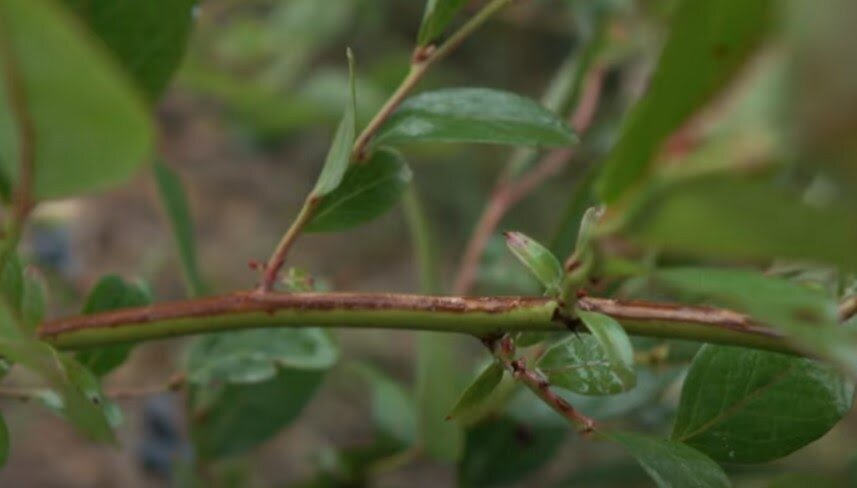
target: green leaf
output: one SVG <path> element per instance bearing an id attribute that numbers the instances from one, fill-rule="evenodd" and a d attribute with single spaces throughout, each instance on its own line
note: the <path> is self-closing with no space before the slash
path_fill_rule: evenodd
<path id="1" fill-rule="evenodd" d="M 659 185 L 642 194 L 628 216 L 625 233 L 640 242 L 663 250 L 703 257 L 728 258 L 757 258 L 764 259 L 785 258 L 809 260 L 837 265 L 852 270 L 857 270 L 857 234 L 852 227 L 841 223 L 855 221 L 857 214 L 847 208 L 833 206 L 825 208 L 806 204 L 796 195 L 779 190 L 769 184 L 732 175 L 717 175 L 683 179 L 677 182 Z"/>
<path id="2" fill-rule="evenodd" d="M 202 385 L 222 382 L 231 383 L 256 383 L 273 379 L 282 368 L 305 370 L 325 370 L 332 366 L 338 358 L 338 349 L 324 330 L 315 328 L 297 329 L 263 329 L 211 334 L 205 335 L 193 343 L 189 351 L 186 368 L 188 381 Z"/>
<path id="3" fill-rule="evenodd" d="M 193 9 L 198 0 L 65 0 L 66 4 L 86 22 L 91 30 L 109 47 L 120 63 L 132 76 L 151 101 L 156 100 L 181 62 L 192 26 Z"/>
<path id="4" fill-rule="evenodd" d="M 0 414 L 0 467 L 4 466 L 8 458 L 10 447 L 10 439 L 7 425 L 3 416 Z"/>
<path id="5" fill-rule="evenodd" d="M 411 179 L 412 173 L 399 153 L 383 148 L 376 151 L 367 162 L 350 165 L 337 189 L 324 197 L 306 228 L 307 232 L 327 232 L 348 229 L 372 220 L 386 212 L 398 201 Z"/>
<path id="6" fill-rule="evenodd" d="M 59 394 L 62 401 L 61 412 L 76 428 L 93 440 L 105 442 L 115 442 L 115 437 L 109 422 L 106 409 L 108 405 L 100 390 L 97 380 L 89 371 L 69 356 L 63 356 L 45 343 L 31 340 L 1 338 L 0 343 L 0 353 L 3 357 L 28 369 L 42 377 Z"/>
<path id="7" fill-rule="evenodd" d="M 25 98 L 22 102 L 33 128 L 34 176 L 34 195 L 39 200 L 62 198 L 105 188 L 125 180 L 146 160 L 153 143 L 153 127 L 144 105 L 133 87 L 81 30 L 79 24 L 52 1 L 38 0 L 5 0 L 0 5 L 0 28 L 5 34 L 0 40 L 9 46 L 0 55 L 0 66 L 20 79 Z M 14 181 L 18 180 L 20 141 L 18 122 L 12 115 L 9 87 L 0 82 L 0 168 Z"/>
<path id="8" fill-rule="evenodd" d="M 480 410 L 486 400 L 500 383 L 503 377 L 505 371 L 502 365 L 498 362 L 494 361 L 482 371 L 472 383 L 465 389 L 448 415 L 447 420 L 462 418 L 467 417 L 476 411 Z"/>
<path id="9" fill-rule="evenodd" d="M 191 384 L 188 389 L 190 414 L 190 434 L 199 455 L 207 459 L 220 458 L 242 454 L 275 436 L 280 430 L 295 420 L 321 384 L 324 374 L 322 370 L 283 369 L 278 371 L 274 377 L 262 382 L 237 384 L 231 383 L 208 384 L 204 385 Z"/>
<path id="10" fill-rule="evenodd" d="M 752 271 L 736 269 L 674 268 L 657 272 L 656 280 L 674 289 L 712 298 L 718 304 L 734 308 L 748 314 L 766 324 L 784 332 L 794 347 L 830 360 L 847 371 L 857 375 L 857 337 L 853 332 L 837 325 L 837 307 L 835 301 L 818 290 L 784 280 L 768 277 Z"/>
<path id="11" fill-rule="evenodd" d="M 562 443 L 568 431 L 564 426 L 558 427 L 520 422 L 507 416 L 498 419 L 477 424 L 467 431 L 464 454 L 458 466 L 458 475 L 459 485 L 465 488 L 487 488 L 515 484 L 548 462 Z"/>
<path id="12" fill-rule="evenodd" d="M 682 0 L 676 8 L 671 21 L 671 30 L 645 96 L 630 115 L 618 142 L 605 163 L 597 188 L 602 200 L 608 203 L 613 202 L 644 176 L 663 141 L 703 104 L 712 98 L 736 73 L 768 28 L 773 2 L 769 0 L 713 0 L 700 3 L 693 0 Z"/>
<path id="13" fill-rule="evenodd" d="M 355 138 L 356 126 L 356 97 L 354 77 L 354 60 L 350 48 L 347 52 L 349 64 L 349 75 L 350 101 L 346 104 L 346 108 L 333 139 L 323 167 L 315 186 L 310 197 L 324 197 L 336 189 L 342 181 L 348 167 L 351 157 L 351 153 Z"/>
<path id="14" fill-rule="evenodd" d="M 109 275 L 100 279 L 92 289 L 82 310 L 82 314 L 91 314 L 124 308 L 143 306 L 151 303 L 152 299 L 148 290 L 143 284 L 127 282 L 117 275 Z M 77 353 L 76 358 L 97 376 L 103 376 L 122 364 L 128 357 L 133 346 L 132 343 L 112 346 L 104 346 L 83 351 Z"/>
<path id="15" fill-rule="evenodd" d="M 489 143 L 522 146 L 561 146 L 573 144 L 578 140 L 566 123 L 555 114 L 533 101 L 515 94 L 486 88 L 454 88 L 423 93 L 408 99 L 399 107 L 381 128 L 375 138 L 374 143 L 390 145 L 423 141 Z"/>
<path id="16" fill-rule="evenodd" d="M 454 354 L 455 338 L 441 333 L 422 332 L 417 335 L 417 357 L 415 395 L 418 419 L 418 432 L 421 449 L 430 457 L 442 461 L 455 461 L 461 458 L 464 435 L 464 431 L 458 423 L 445 421 L 450 406 L 456 401 L 459 390 L 456 380 L 458 373 Z"/>
<path id="17" fill-rule="evenodd" d="M 417 439 L 417 424 L 415 406 L 411 396 L 399 383 L 377 369 L 362 363 L 359 367 L 359 371 L 371 387 L 374 421 L 376 426 L 382 434 L 396 441 L 402 447 L 409 447 L 414 445 Z"/>
<path id="18" fill-rule="evenodd" d="M 190 295 L 195 297 L 205 294 L 206 287 L 199 270 L 193 226 L 193 222 L 182 182 L 177 173 L 161 162 L 157 161 L 153 165 L 154 173 L 160 197 L 171 225 L 188 289 Z"/>
<path id="19" fill-rule="evenodd" d="M 608 316 L 592 312 L 578 311 L 579 316 L 590 330 L 591 335 L 575 336 L 569 337 L 550 347 L 539 360 L 537 367 L 547 375 L 551 384 L 585 395 L 611 395 L 632 389 L 636 384 L 636 376 L 633 363 L 633 348 L 625 331 L 617 322 Z"/>
<path id="20" fill-rule="evenodd" d="M 719 461 L 743 463 L 765 462 L 785 456 L 819 438 L 832 428 L 851 408 L 854 389 L 830 368 L 809 359 L 749 349 L 706 345 L 699 352 L 693 362 L 684 384 L 672 436 L 676 440 L 687 443 Z"/>
<path id="21" fill-rule="evenodd" d="M 628 432 L 603 432 L 605 437 L 622 445 L 636 459 L 659 488 L 682 488 L 686 487 L 713 488 L 730 487 L 732 485 L 721 467 L 708 457 L 693 448 L 681 443 Z"/>
<path id="22" fill-rule="evenodd" d="M 426 46 L 439 37 L 458 11 L 463 7 L 466 2 L 465 0 L 427 0 L 422 21 L 418 35 L 417 42 L 419 46 Z"/>
<path id="23" fill-rule="evenodd" d="M 507 246 L 512 252 L 532 273 L 544 286 L 548 295 L 553 296 L 559 296 L 561 289 L 561 284 L 564 272 L 559 260 L 546 248 L 536 241 L 521 233 L 515 232 L 505 232 Z"/>

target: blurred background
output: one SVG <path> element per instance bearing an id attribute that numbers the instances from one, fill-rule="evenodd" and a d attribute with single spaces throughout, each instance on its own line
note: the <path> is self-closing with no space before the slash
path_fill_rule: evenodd
<path id="1" fill-rule="evenodd" d="M 157 109 L 162 160 L 180 174 L 188 192 L 204 279 L 216 293 L 253 287 L 258 278 L 247 262 L 266 259 L 314 183 L 348 94 L 346 47 L 357 57 L 358 123 L 366 123 L 404 75 L 425 5 L 416 0 L 205 0 L 196 7 L 194 31 L 182 67 Z M 563 65 L 578 59 L 602 24 L 604 40 L 596 59 L 604 69 L 601 100 L 592 126 L 570 165 L 510 211 L 486 249 L 474 291 L 481 294 L 539 294 L 539 289 L 507 254 L 499 231 L 516 229 L 568 252 L 572 247 L 562 224 L 576 184 L 611 146 L 626 110 L 642 92 L 664 37 L 672 0 L 529 0 L 505 9 L 430 73 L 418 90 L 460 86 L 488 86 L 540 100 Z M 786 133 L 823 145 L 828 134 L 853 133 L 857 64 L 852 63 L 853 35 L 841 19 L 854 19 L 854 1 L 816 9 L 798 1 L 784 9 L 783 31 L 750 63 L 740 81 L 673 145 L 676 158 L 706 142 L 707 152 L 747 161 L 770 157 L 790 144 Z M 123 188 L 86 198 L 43 205 L 27 237 L 27 253 L 50 280 L 52 315 L 75 313 L 89 288 L 101 275 L 113 273 L 148 283 L 157 301 L 185 298 L 181 269 L 151 174 L 143 172 Z M 52 487 L 177 486 L 187 479 L 189 449 L 180 393 L 120 399 L 125 416 L 120 449 L 91 445 L 49 413 L 11 399 L 1 399 L 14 441 L 9 463 L 0 473 L 0 485 Z M 343 451 L 373 442 L 372 401 L 350 366 L 368 362 L 405 385 L 414 384 L 415 334 L 385 331 L 336 332 L 343 356 L 297 421 L 257 450 L 208 468 L 216 486 L 347 486 L 333 481 Z M 406 156 L 434 234 L 442 291 L 449 292 L 463 248 L 500 172 L 514 151 L 503 147 L 468 145 L 409 146 Z M 404 214 L 399 208 L 368 225 L 344 233 L 304 235 L 290 256 L 290 263 L 315 277 L 320 287 L 333 290 L 418 292 L 420 283 Z M 649 486 L 643 472 L 616 447 L 583 441 L 548 411 L 534 425 L 512 419 L 506 437 L 485 441 L 503 452 L 485 462 L 513 458 L 550 436 L 544 463 L 536 463 L 517 486 Z M 683 367 L 694 347 L 678 344 L 670 362 L 646 368 L 635 391 L 609 399 L 577 399 L 583 409 L 600 419 L 615 416 L 655 429 L 669 425 L 678 397 Z M 852 415 L 819 442 L 775 464 L 754 468 L 728 468 L 739 486 L 766 486 L 785 467 L 834 486 L 855 482 L 857 418 Z M 162 385 L 180 366 L 188 339 L 145 344 L 136 348 L 130 360 L 106 380 L 107 390 Z M 455 464 L 417 457 L 372 460 L 372 486 L 453 486 L 457 476 Z M 452 381 L 461 381 L 486 358 L 478 343 L 465 337 L 448 342 L 455 361 Z M 783 122 L 781 101 L 785 83 L 806 97 L 789 109 L 801 112 L 805 127 Z M 539 417 L 539 405 L 520 400 L 511 419 Z M 632 283 L 620 292 L 628 296 L 646 296 L 644 284 Z M 794 40 L 799 39 L 798 62 L 784 70 Z M 457 19 L 458 24 L 481 3 L 475 0 Z M 640 341 L 639 350 L 654 350 L 660 343 Z M 826 20 L 818 11 L 840 13 Z"/>

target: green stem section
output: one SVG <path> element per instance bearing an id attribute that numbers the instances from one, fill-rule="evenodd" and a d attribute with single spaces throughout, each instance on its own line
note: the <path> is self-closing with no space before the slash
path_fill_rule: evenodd
<path id="1" fill-rule="evenodd" d="M 262 293 L 254 291 L 194 300 L 168 303 L 57 320 L 43 324 L 38 333 L 42 339 L 60 349 L 70 350 L 230 330 L 281 327 L 305 327 L 420 330 L 467 334 L 482 337 L 497 336 L 510 332 L 575 330 L 577 324 L 563 317 L 558 303 L 551 299 L 527 297 L 460 297 L 393 294 L 327 293 Z M 621 323 L 630 334 L 733 345 L 797 354 L 777 332 L 757 324 L 745 316 L 728 310 L 697 307 L 687 307 L 645 302 L 630 302 L 588 297 L 577 301 L 580 308 L 609 315 Z"/>

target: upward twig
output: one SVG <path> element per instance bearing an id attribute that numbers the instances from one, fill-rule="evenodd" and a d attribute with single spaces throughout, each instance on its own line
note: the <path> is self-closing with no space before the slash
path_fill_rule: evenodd
<path id="1" fill-rule="evenodd" d="M 424 77 L 430 67 L 453 51 L 468 37 L 493 15 L 513 0 L 493 0 L 480 10 L 439 46 L 432 45 L 416 47 L 412 56 L 409 70 L 397 88 L 373 117 L 362 132 L 357 136 L 353 145 L 351 156 L 352 161 L 360 161 L 365 159 L 370 142 L 378 131 Z M 280 241 L 264 267 L 262 279 L 258 290 L 264 293 L 272 290 L 278 275 L 292 246 L 311 219 L 319 203 L 318 199 L 311 197 L 306 200 L 297 217 Z"/>

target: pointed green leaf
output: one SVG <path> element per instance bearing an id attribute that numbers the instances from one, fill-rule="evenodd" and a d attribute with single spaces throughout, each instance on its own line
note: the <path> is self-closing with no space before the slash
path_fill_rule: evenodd
<path id="1" fill-rule="evenodd" d="M 403 447 L 409 447 L 415 445 L 417 438 L 417 424 L 415 406 L 411 395 L 404 387 L 384 373 L 368 365 L 360 364 L 359 370 L 370 386 L 372 393 L 373 414 L 376 427 L 384 435 L 393 439 Z"/>
<path id="2" fill-rule="evenodd" d="M 33 127 L 35 197 L 40 200 L 67 197 L 104 188 L 125 180 L 146 160 L 153 144 L 153 126 L 142 99 L 128 80 L 82 30 L 81 24 L 51 0 L 4 0 L 0 5 L 0 29 L 8 49 L 0 50 L 0 67 L 20 79 L 25 99 L 23 104 Z M 11 108 L 9 87 L 0 81 L 0 168 L 13 182 L 18 180 L 20 128 Z"/>
<path id="3" fill-rule="evenodd" d="M 611 395 L 632 389 L 636 384 L 636 376 L 633 364 L 633 349 L 629 339 L 623 328 L 612 318 L 598 313 L 578 311 L 578 314 L 590 331 L 591 335 L 572 336 L 565 339 L 549 348 L 539 360 L 537 367 L 547 375 L 551 384 L 585 395 Z"/>
<path id="4" fill-rule="evenodd" d="M 190 295 L 195 297 L 205 294 L 206 287 L 199 270 L 196 248 L 196 242 L 193 227 L 193 222 L 182 182 L 177 173 L 158 160 L 153 167 L 160 197 L 170 223 L 178 251 L 188 289 Z"/>
<path id="5" fill-rule="evenodd" d="M 348 167 L 351 157 L 351 153 L 355 138 L 356 110 L 356 97 L 354 75 L 354 60 L 350 48 L 347 52 L 349 67 L 350 102 L 346 104 L 346 108 L 333 139 L 323 167 L 310 197 L 323 197 L 334 191 L 341 183 Z"/>
<path id="6" fill-rule="evenodd" d="M 548 295 L 559 296 L 561 283 L 563 276 L 563 269 L 557 258 L 546 248 L 536 241 L 521 233 L 515 232 L 505 232 L 507 246 L 512 252 L 533 274 L 544 286 Z"/>
<path id="7" fill-rule="evenodd" d="M 767 325 L 783 331 L 794 347 L 830 360 L 848 372 L 857 374 L 857 335 L 852 331 L 837 325 L 837 307 L 835 301 L 818 290 L 784 280 L 765 276 L 759 273 L 740 269 L 674 268 L 657 272 L 656 280 L 674 289 L 711 298 L 715 303 L 733 308 L 746 313 Z"/>
<path id="8" fill-rule="evenodd" d="M 202 385 L 225 382 L 230 383 L 256 383 L 271 379 L 283 368 L 307 370 L 324 370 L 330 368 L 338 358 L 338 349 L 325 331 L 317 328 L 295 329 L 264 329 L 208 334 L 195 341 L 189 350 L 186 365 L 188 381 Z"/>
<path id="9" fill-rule="evenodd" d="M 389 145 L 426 141 L 443 142 L 461 142 L 503 144 L 519 146 L 562 146 L 575 143 L 577 139 L 567 124 L 555 114 L 533 101 L 515 94 L 486 88 L 453 88 L 419 94 L 405 101 L 393 114 L 381 128 L 375 138 L 374 143 Z"/>
<path id="10" fill-rule="evenodd" d="M 429 44 L 442 34 L 445 28 L 454 17 L 457 12 L 463 7 L 466 2 L 465 0 L 427 0 L 422 21 L 418 35 L 418 46 L 425 46 Z"/>
<path id="11" fill-rule="evenodd" d="M 382 148 L 376 151 L 367 162 L 350 165 L 340 184 L 335 190 L 324 197 L 306 228 L 307 232 L 322 232 L 337 231 L 351 228 L 372 220 L 388 211 L 399 199 L 410 181 L 412 174 L 401 155 L 394 151 Z"/>
<path id="12" fill-rule="evenodd" d="M 762 351 L 740 348 L 706 345 L 697 354 L 685 380 L 672 436 L 676 440 L 687 443 L 721 462 L 754 463 L 770 461 L 787 455 L 824 435 L 851 409 L 854 389 L 830 368 L 809 359 Z"/>
<path id="13" fill-rule="evenodd" d="M 502 365 L 498 362 L 494 361 L 480 373 L 477 377 L 463 392 L 450 412 L 447 417 L 448 420 L 463 418 L 480 409 L 485 401 L 500 383 L 503 377 L 505 371 Z"/>
<path id="14" fill-rule="evenodd" d="M 124 308 L 148 305 L 152 302 L 151 296 L 147 288 L 143 284 L 127 282 L 117 275 L 108 275 L 99 280 L 90 292 L 82 311 L 83 314 L 91 314 Z M 76 353 L 77 359 L 97 376 L 103 376 L 122 364 L 127 359 L 133 346 L 131 343 L 113 346 L 104 346 Z"/>
<path id="15" fill-rule="evenodd" d="M 778 189 L 767 183 L 731 175 L 715 175 L 682 179 L 676 182 L 659 185 L 642 194 L 630 212 L 625 233 L 640 242 L 667 251 L 707 258 L 753 258 L 764 259 L 785 258 L 807 260 L 837 265 L 852 270 L 857 270 L 857 232 L 854 227 L 843 223 L 857 221 L 857 214 L 847 207 L 835 206 L 819 207 L 802 202 L 799 196 Z"/>
<path id="16" fill-rule="evenodd" d="M 659 488 L 683 488 L 687 487 L 708 488 L 723 488 L 732 487 L 731 483 L 720 466 L 702 453 L 682 443 L 629 432 L 605 432 L 603 436 L 620 444 L 636 459 Z"/>
<path id="17" fill-rule="evenodd" d="M 774 2 L 770 0 L 712 0 L 704 2 L 681 0 L 673 15 L 670 33 L 646 93 L 627 120 L 619 140 L 605 163 L 598 186 L 599 195 L 606 202 L 613 202 L 644 176 L 663 141 L 703 104 L 709 100 L 733 77 L 767 30 Z"/>
<path id="18" fill-rule="evenodd" d="M 151 101 L 156 100 L 181 62 L 192 26 L 193 9 L 198 0 L 65 0 L 66 4 L 85 21 L 90 28 L 110 49 L 123 67 L 129 72 Z"/>

